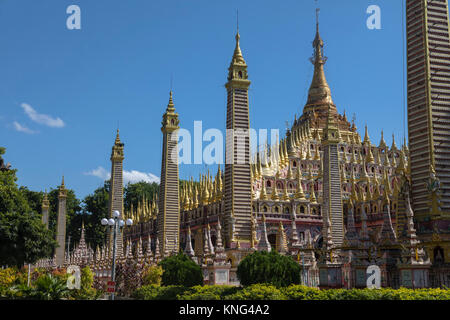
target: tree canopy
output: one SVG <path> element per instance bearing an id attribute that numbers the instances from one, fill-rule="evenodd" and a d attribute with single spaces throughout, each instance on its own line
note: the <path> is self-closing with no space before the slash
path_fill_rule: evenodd
<path id="1" fill-rule="evenodd" d="M 0 265 L 7 265 L 21 267 L 25 263 L 33 263 L 41 258 L 48 257 L 53 251 L 57 245 L 53 238 L 53 233 L 47 230 L 41 220 L 41 215 L 33 211 L 22 191 L 20 191 L 16 183 L 17 179 L 16 174 L 16 170 L 8 170 L 6 171 L 0 171 Z"/>
<path id="2" fill-rule="evenodd" d="M 245 257 L 239 264 L 237 270 L 237 275 L 242 285 L 246 286 L 259 283 L 265 283 L 277 286 L 287 286 L 291 284 L 300 284 L 300 277 L 301 267 L 290 257 L 284 256 L 275 251 L 271 251 L 270 253 L 263 251 L 257 251 Z"/>
<path id="3" fill-rule="evenodd" d="M 166 258 L 159 263 L 163 270 L 162 279 L 162 285 L 166 286 L 171 285 L 180 285 L 188 287 L 199 285 L 203 285 L 203 273 L 202 275 L 201 267 L 186 255 L 180 252 L 179 254 L 172 256 Z"/>

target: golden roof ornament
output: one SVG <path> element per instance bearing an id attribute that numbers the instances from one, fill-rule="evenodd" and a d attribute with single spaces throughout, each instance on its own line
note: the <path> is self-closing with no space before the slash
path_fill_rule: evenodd
<path id="1" fill-rule="evenodd" d="M 300 169 L 298 166 L 297 171 L 297 187 L 295 195 L 296 200 L 297 199 L 303 200 L 305 199 L 305 195 L 302 186 L 302 182 Z"/>
<path id="2" fill-rule="evenodd" d="M 370 140 L 369 140 L 367 148 L 368 149 L 366 158 L 366 162 L 369 163 L 374 163 L 374 158 L 371 147 Z"/>
<path id="3" fill-rule="evenodd" d="M 377 179 L 375 179 L 375 181 L 373 197 L 374 200 L 378 200 L 381 196 L 380 192 L 380 188 L 379 183 Z"/>
<path id="4" fill-rule="evenodd" d="M 318 145 L 316 145 L 315 148 L 315 153 L 314 160 L 320 160 L 320 154 Z"/>
<path id="5" fill-rule="evenodd" d="M 289 162 L 289 158 L 287 150 L 287 140 L 285 140 L 284 147 L 284 151 L 283 149 L 284 155 L 284 166 L 286 166 Z"/>
<path id="6" fill-rule="evenodd" d="M 356 164 L 357 162 L 355 154 L 356 154 L 356 151 L 353 144 L 352 146 L 351 153 L 352 153 L 350 162 L 353 164 Z"/>
<path id="7" fill-rule="evenodd" d="M 275 201 L 278 201 L 279 199 L 276 183 L 275 181 L 273 184 L 271 196 L 271 199 Z"/>
<path id="8" fill-rule="evenodd" d="M 299 147 L 299 159 L 301 160 L 305 160 L 305 157 L 303 151 L 303 147 L 301 144 Z"/>
<path id="9" fill-rule="evenodd" d="M 278 248 L 281 253 L 285 253 L 288 251 L 287 244 L 286 236 L 282 222 L 280 220 L 279 225 L 278 231 L 279 233 L 279 248 Z"/>
<path id="10" fill-rule="evenodd" d="M 398 167 L 396 168 L 396 172 L 399 173 L 405 172 L 406 174 L 406 170 L 405 155 L 403 149 L 401 149 L 400 154 L 400 161 Z"/>
<path id="11" fill-rule="evenodd" d="M 311 61 L 314 66 L 314 73 L 310 88 L 308 94 L 308 99 L 303 112 L 305 113 L 311 110 L 316 110 L 317 108 L 321 108 L 322 112 L 325 113 L 329 104 L 333 104 L 333 112 L 336 113 L 336 109 L 333 102 L 331 95 L 331 91 L 325 77 L 324 69 L 324 65 L 327 59 L 324 55 L 323 52 L 324 43 L 320 35 L 319 30 L 319 23 L 318 14 L 317 12 L 316 30 L 316 34 L 315 38 L 313 42 L 314 53 Z"/>
<path id="12" fill-rule="evenodd" d="M 379 148 L 381 149 L 385 149 L 387 147 L 386 143 L 384 139 L 384 134 L 382 129 L 381 132 L 381 139 L 379 144 Z"/>
<path id="13" fill-rule="evenodd" d="M 260 200 L 268 200 L 268 199 L 265 186 L 265 181 L 263 177 L 262 182 L 262 184 L 260 194 Z"/>
<path id="14" fill-rule="evenodd" d="M 406 139 L 406 135 L 404 138 L 404 142 L 403 147 L 405 154 L 408 154 L 409 153 L 409 149 L 408 146 Z"/>
<path id="15" fill-rule="evenodd" d="M 396 135 L 392 134 L 392 142 L 391 151 L 396 151 L 398 150 L 397 146 L 395 142 L 395 136 Z"/>
<path id="16" fill-rule="evenodd" d="M 285 200 L 286 201 L 290 199 L 290 198 L 287 191 L 287 183 L 285 182 L 283 190 L 282 200 Z"/>
<path id="17" fill-rule="evenodd" d="M 397 166 L 396 156 L 394 155 L 396 155 L 395 152 L 392 152 L 392 155 L 391 166 L 394 168 L 398 167 Z"/>
<path id="18" fill-rule="evenodd" d="M 387 189 L 387 191 L 390 195 L 392 192 L 390 182 L 387 171 L 385 168 L 384 173 L 384 181 L 383 181 L 385 189 Z"/>
<path id="19" fill-rule="evenodd" d="M 119 135 L 119 129 L 117 129 L 117 132 L 115 142 L 116 145 L 121 144 L 120 138 Z"/>
<path id="20" fill-rule="evenodd" d="M 381 149 L 377 149 L 376 155 L 377 154 L 376 158 L 376 162 L 374 162 L 378 165 L 382 165 L 381 156 L 380 157 Z"/>
<path id="21" fill-rule="evenodd" d="M 306 161 L 307 160 L 311 160 L 312 158 L 310 151 L 310 146 L 308 142 L 307 147 Z"/>
<path id="22" fill-rule="evenodd" d="M 323 176 L 323 159 L 322 159 L 319 161 L 318 170 L 317 178 L 321 179 Z"/>
<path id="23" fill-rule="evenodd" d="M 244 65 L 246 64 L 242 54 L 242 52 L 240 48 L 240 35 L 238 30 L 235 37 L 236 41 L 236 43 L 235 50 L 233 55 L 232 64 L 240 64 Z"/>
<path id="24" fill-rule="evenodd" d="M 312 181 L 311 185 L 310 200 L 309 198 L 310 202 L 310 203 L 315 204 L 317 203 L 316 194 L 315 196 L 314 188 L 314 184 Z"/>
<path id="25" fill-rule="evenodd" d="M 384 166 L 386 167 L 391 166 L 390 161 L 388 157 L 388 147 L 385 148 L 383 165 Z"/>
<path id="26" fill-rule="evenodd" d="M 289 165 L 288 168 L 287 175 L 287 179 L 291 180 L 292 178 L 293 180 L 293 173 L 292 175 L 291 165 Z"/>
<path id="27" fill-rule="evenodd" d="M 351 197 L 352 197 L 354 201 L 357 201 L 358 199 L 358 195 L 356 183 L 353 180 L 352 185 Z"/>

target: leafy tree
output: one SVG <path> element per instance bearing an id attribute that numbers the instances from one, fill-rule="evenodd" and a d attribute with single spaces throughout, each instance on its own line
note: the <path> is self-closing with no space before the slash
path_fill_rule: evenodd
<path id="1" fill-rule="evenodd" d="M 44 192 L 38 192 L 30 190 L 25 186 L 20 186 L 19 190 L 23 195 L 26 199 L 32 211 L 38 214 L 41 214 L 42 208 L 42 201 L 44 196 Z"/>
<path id="2" fill-rule="evenodd" d="M 0 171 L 0 265 L 18 266 L 20 268 L 25 263 L 35 263 L 38 259 L 50 256 L 57 243 L 53 240 L 53 234 L 45 228 L 40 215 L 32 212 L 27 200 L 19 189 L 16 183 L 17 179 L 16 174 L 16 170 Z"/>
<path id="3" fill-rule="evenodd" d="M 247 286 L 254 284 L 263 283 L 271 284 L 278 287 L 285 286 L 292 284 L 300 284 L 300 275 L 301 267 L 290 257 L 281 255 L 275 251 L 271 251 L 270 253 L 263 251 L 258 251 L 245 257 L 239 264 L 237 270 L 237 275 L 242 285 Z"/>
<path id="4" fill-rule="evenodd" d="M 83 220 L 85 225 L 86 233 L 85 235 L 87 243 L 94 249 L 102 246 L 105 240 L 106 231 L 104 226 L 101 225 L 101 219 L 109 216 L 109 195 L 110 185 L 109 181 L 105 181 L 104 186 L 95 190 L 94 193 L 86 196 L 83 201 Z"/>
<path id="5" fill-rule="evenodd" d="M 191 259 L 186 255 L 180 252 L 179 254 L 171 256 L 163 260 L 158 264 L 163 268 L 162 281 L 162 285 L 166 286 L 171 285 L 181 285 L 187 287 L 191 287 L 197 285 L 203 285 L 203 274 L 200 266 Z"/>
<path id="6" fill-rule="evenodd" d="M 136 208 L 139 202 L 144 196 L 148 200 L 153 200 L 153 196 L 159 192 L 159 186 L 156 182 L 150 183 L 142 181 L 134 184 L 128 183 L 124 190 L 124 206 L 125 210 L 129 210 L 132 204 Z"/>

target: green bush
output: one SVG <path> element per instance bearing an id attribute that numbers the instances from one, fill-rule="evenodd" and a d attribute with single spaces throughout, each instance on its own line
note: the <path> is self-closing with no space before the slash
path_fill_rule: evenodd
<path id="1" fill-rule="evenodd" d="M 161 266 L 156 266 L 152 265 L 145 268 L 143 274 L 143 285 L 154 285 L 159 286 L 161 285 L 163 270 Z"/>
<path id="2" fill-rule="evenodd" d="M 292 300 L 320 300 L 324 296 L 323 295 L 320 289 L 316 288 L 312 288 L 302 285 L 290 285 L 292 286 L 282 288 L 282 291 L 287 298 L 287 299 Z"/>
<path id="3" fill-rule="evenodd" d="M 140 300 L 176 300 L 178 295 L 183 295 L 187 288 L 180 286 L 169 286 L 163 287 L 155 285 L 146 285 L 148 286 L 143 286 L 133 292 L 132 298 Z"/>
<path id="4" fill-rule="evenodd" d="M 30 297 L 34 299 L 41 300 L 59 300 L 66 297 L 69 293 L 69 289 L 68 289 L 65 281 L 50 274 L 46 274 L 38 278 L 34 284 L 35 286 L 31 291 Z"/>
<path id="5" fill-rule="evenodd" d="M 270 253 L 263 251 L 257 251 L 245 257 L 238 266 L 237 271 L 237 275 L 240 281 L 241 285 L 246 286 L 254 284 L 267 283 L 279 287 L 284 287 L 293 284 L 300 284 L 300 277 L 301 267 L 290 257 L 281 255 L 275 251 L 271 251 Z"/>
<path id="6" fill-rule="evenodd" d="M 7 295 L 8 288 L 12 287 L 15 283 L 16 284 L 19 277 L 19 273 L 17 269 L 15 268 L 6 268 L 4 269 L 0 269 L 0 296 L 4 296 Z"/>
<path id="7" fill-rule="evenodd" d="M 218 285 L 212 285 L 210 286 L 196 286 L 192 287 L 185 291 L 182 295 L 178 295 L 177 298 L 179 300 L 222 300 L 226 296 L 231 295 L 237 292 L 239 288 L 234 286 Z"/>
<path id="8" fill-rule="evenodd" d="M 272 285 L 268 284 L 256 284 L 249 286 L 245 287 L 238 291 L 233 294 L 228 295 L 224 297 L 227 300 L 286 300 L 287 298 L 280 289 Z"/>
<path id="9" fill-rule="evenodd" d="M 303 286 L 290 286 L 282 289 L 283 293 L 287 296 L 288 299 L 297 300 L 450 300 L 450 290 L 438 289 L 408 289 L 404 288 L 396 289 L 389 288 L 373 289 L 338 289 L 320 290 L 315 288 L 311 288 Z"/>
<path id="10" fill-rule="evenodd" d="M 188 287 L 199 285 L 203 285 L 203 274 L 200 266 L 187 256 L 187 255 L 181 253 L 169 257 L 163 260 L 158 264 L 163 268 L 162 281 L 162 286 L 176 285 Z"/>
<path id="11" fill-rule="evenodd" d="M 156 285 L 143 286 L 134 292 L 133 298 L 145 300 L 251 300 L 450 300 L 450 289 L 408 289 L 404 288 L 396 289 L 387 288 L 377 289 L 337 289 L 321 290 L 317 288 L 312 288 L 301 285 L 293 285 L 286 287 L 278 288 L 269 284 L 257 284 L 245 287 L 221 286 L 196 286 L 188 288 L 180 286 L 174 286 L 160 287 Z"/>

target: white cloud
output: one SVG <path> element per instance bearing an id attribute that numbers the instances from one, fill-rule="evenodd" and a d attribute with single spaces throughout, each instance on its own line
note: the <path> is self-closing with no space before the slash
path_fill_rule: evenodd
<path id="1" fill-rule="evenodd" d="M 25 126 L 23 126 L 19 123 L 15 121 L 13 123 L 15 131 L 26 133 L 29 134 L 34 134 L 38 132 L 30 129 Z"/>
<path id="2" fill-rule="evenodd" d="M 150 183 L 155 182 L 159 183 L 160 181 L 159 177 L 151 173 L 147 173 L 141 172 L 135 170 L 129 171 L 125 171 L 124 169 L 123 174 L 124 184 L 126 184 L 129 182 L 134 183 L 144 181 Z"/>
<path id="3" fill-rule="evenodd" d="M 123 170 L 123 179 L 124 185 L 128 184 L 129 182 L 134 183 L 140 182 L 142 181 L 150 183 L 154 182 L 159 183 L 160 181 L 159 177 L 151 173 L 147 173 L 134 170 L 129 171 Z M 110 179 L 111 175 L 106 169 L 101 166 L 83 174 L 97 177 L 103 180 L 107 180 Z"/>
<path id="4" fill-rule="evenodd" d="M 51 117 L 51 116 L 43 114 L 40 114 L 35 110 L 28 104 L 22 102 L 21 106 L 23 109 L 26 115 L 33 121 L 37 123 L 45 125 L 51 127 L 60 128 L 65 126 L 65 124 L 63 120 L 58 117 L 56 119 Z"/>
<path id="5" fill-rule="evenodd" d="M 103 180 L 109 180 L 110 178 L 110 173 L 105 170 L 102 166 L 100 166 L 96 169 L 94 169 L 88 172 L 86 172 L 83 174 L 97 177 Z"/>

